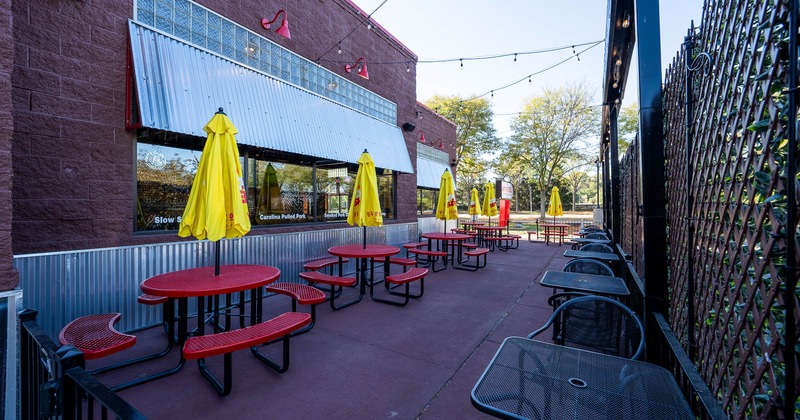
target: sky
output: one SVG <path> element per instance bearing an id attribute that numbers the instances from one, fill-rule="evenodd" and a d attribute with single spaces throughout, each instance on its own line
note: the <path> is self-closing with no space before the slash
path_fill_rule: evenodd
<path id="1" fill-rule="evenodd" d="M 577 46 L 603 40 L 606 32 L 607 0 L 503 0 L 492 2 L 473 0 L 351 0 L 374 20 L 417 55 L 419 61 L 518 53 L 515 61 L 513 56 L 487 60 L 464 60 L 462 69 L 459 62 L 417 64 L 417 99 L 422 102 L 434 95 L 471 97 L 485 94 L 492 104 L 496 134 L 500 138 L 510 136 L 510 122 L 522 108 L 528 98 L 541 94 L 545 88 L 556 88 L 575 83 L 586 83 L 597 92 L 595 104 L 600 104 L 605 50 L 605 44 Z M 660 17 L 662 68 L 666 68 L 678 51 L 691 21 L 699 22 L 702 12 L 702 0 L 660 0 Z M 633 65 L 622 105 L 637 101 L 635 67 Z M 545 53 L 523 54 L 519 53 L 558 48 L 568 48 Z M 525 80 L 508 88 L 497 89 L 521 79 Z M 536 73 L 529 81 L 526 76 Z"/>

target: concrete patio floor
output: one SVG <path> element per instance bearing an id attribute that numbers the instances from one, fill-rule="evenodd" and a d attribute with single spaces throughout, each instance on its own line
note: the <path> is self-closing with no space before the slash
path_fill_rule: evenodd
<path id="1" fill-rule="evenodd" d="M 317 324 L 312 331 L 291 339 L 291 363 L 287 373 L 277 374 L 244 350 L 233 353 L 233 387 L 230 396 L 220 397 L 201 376 L 194 361 L 188 361 L 180 373 L 118 393 L 150 419 L 194 418 L 301 419 L 317 418 L 340 419 L 453 419 L 488 418 L 471 406 L 469 393 L 503 339 L 511 335 L 524 336 L 545 322 L 552 311 L 546 302 L 552 290 L 539 285 L 538 281 L 546 270 L 558 270 L 569 260 L 561 255 L 569 247 L 522 240 L 518 249 L 504 252 L 497 250 L 489 254 L 487 267 L 476 272 L 448 269 L 426 276 L 424 296 L 401 308 L 371 301 L 367 295 L 359 304 L 334 312 L 326 302 L 317 307 Z M 176 364 L 179 351 L 174 350 L 166 358 L 98 376 L 102 382 L 111 386 Z M 165 337 L 161 327 L 137 332 L 138 341 L 135 347 L 115 355 L 114 359 L 126 359 L 163 348 Z M 289 297 L 274 296 L 265 299 L 265 318 L 291 310 Z M 217 377 L 222 376 L 222 356 L 207 360 Z M 277 343 L 261 349 L 279 361 L 281 345 Z M 87 362 L 88 368 L 101 366 L 113 360 Z"/>

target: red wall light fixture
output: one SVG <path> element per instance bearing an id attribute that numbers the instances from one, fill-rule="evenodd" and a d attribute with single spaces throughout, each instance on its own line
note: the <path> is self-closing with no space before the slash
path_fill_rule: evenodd
<path id="1" fill-rule="evenodd" d="M 425 143 L 426 141 L 424 132 L 421 131 L 420 134 L 419 140 L 421 143 Z"/>
<path id="2" fill-rule="evenodd" d="M 263 28 L 268 30 L 271 28 L 271 24 L 275 22 L 280 14 L 283 13 L 283 19 L 279 27 L 276 31 L 276 33 L 284 38 L 291 39 L 290 31 L 288 25 L 287 14 L 284 9 L 280 9 L 276 14 L 274 18 L 270 21 L 266 18 L 261 18 L 261 24 Z"/>
<path id="3" fill-rule="evenodd" d="M 366 61 L 363 57 L 359 57 L 353 65 L 346 65 L 345 68 L 346 72 L 350 73 L 354 69 L 358 66 L 359 62 L 363 62 L 363 65 L 357 70 L 357 74 L 361 77 L 368 80 L 369 78 Z"/>

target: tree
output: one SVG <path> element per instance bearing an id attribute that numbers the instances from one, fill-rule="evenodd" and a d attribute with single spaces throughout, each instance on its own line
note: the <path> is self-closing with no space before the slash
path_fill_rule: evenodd
<path id="1" fill-rule="evenodd" d="M 514 206 L 515 211 L 519 211 L 519 191 L 527 178 L 526 168 L 518 159 L 513 159 L 514 155 L 512 153 L 508 153 L 508 142 L 502 145 L 502 151 L 493 163 L 494 168 L 496 173 L 511 183 L 514 188 L 515 208 Z"/>
<path id="2" fill-rule="evenodd" d="M 599 112 L 597 108 L 589 106 L 593 103 L 593 90 L 583 83 L 556 89 L 546 89 L 542 95 L 531 98 L 521 113 L 512 123 L 513 134 L 510 139 L 508 149 L 512 159 L 516 160 L 530 171 L 528 178 L 536 180 L 536 185 L 540 193 L 540 206 L 541 218 L 545 216 L 549 187 L 556 184 L 563 174 L 565 165 L 569 159 L 578 157 L 580 150 L 586 147 L 585 142 L 599 132 Z"/>
<path id="3" fill-rule="evenodd" d="M 457 177 L 458 201 L 463 202 L 469 199 L 469 193 L 472 187 L 479 184 L 479 180 L 485 174 L 488 164 L 481 156 L 495 151 L 499 144 L 499 140 L 495 136 L 495 132 L 492 122 L 493 115 L 490 102 L 481 98 L 469 100 L 465 100 L 457 96 L 442 96 L 436 95 L 423 103 L 428 107 L 455 124 L 456 128 L 455 158 Z"/>
<path id="4" fill-rule="evenodd" d="M 566 174 L 565 178 L 572 191 L 572 205 L 571 207 L 572 211 L 576 211 L 576 200 L 578 199 L 581 189 L 586 186 L 589 179 L 589 175 L 585 171 L 577 170 L 579 168 L 576 168 Z"/>
<path id="5" fill-rule="evenodd" d="M 455 147 L 456 155 L 456 164 L 460 163 L 463 158 L 468 156 L 474 159 L 483 154 L 490 153 L 497 148 L 499 141 L 495 136 L 495 132 L 492 122 L 493 115 L 490 103 L 485 99 L 481 98 L 469 100 L 465 100 L 457 96 L 441 96 L 435 95 L 427 101 L 424 104 L 456 125 L 456 143 Z"/>
<path id="6" fill-rule="evenodd" d="M 628 106 L 621 109 L 618 118 L 618 148 L 619 156 L 622 156 L 627 150 L 631 142 L 636 136 L 638 131 L 639 109 L 638 103 L 633 102 Z"/>
<path id="7" fill-rule="evenodd" d="M 471 188 L 478 188 L 479 192 L 482 193 L 489 164 L 484 159 L 475 159 L 470 156 L 465 156 L 462 160 L 458 167 L 456 180 L 457 196 L 457 202 L 462 203 L 469 203 Z"/>

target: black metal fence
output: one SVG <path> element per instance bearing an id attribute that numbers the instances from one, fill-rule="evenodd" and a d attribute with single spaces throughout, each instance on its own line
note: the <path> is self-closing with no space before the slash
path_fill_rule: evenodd
<path id="1" fill-rule="evenodd" d="M 19 314 L 20 326 L 21 419 L 105 419 L 110 417 L 120 419 L 145 419 L 145 416 L 98 381 L 84 370 L 83 354 L 72 346 L 57 346 L 36 322 L 37 311 L 25 310 Z"/>
<path id="2" fill-rule="evenodd" d="M 797 76 L 797 30 L 791 30 L 793 14 L 798 13 L 797 2 L 748 0 L 739 2 L 707 1 L 699 29 L 689 29 L 684 46 L 667 70 L 663 84 L 664 142 L 668 250 L 668 313 L 650 318 L 648 331 L 659 332 L 650 338 L 648 350 L 664 349 L 650 355 L 656 363 L 672 368 L 679 380 L 694 390 L 687 393 L 700 416 L 718 416 L 710 399 L 721 405 L 724 414 L 734 418 L 796 418 L 800 414 L 797 334 L 800 312 L 796 283 L 798 256 L 797 205 L 796 106 L 791 106 L 799 92 Z M 642 245 L 645 241 L 638 216 L 641 169 L 635 142 L 620 164 L 620 181 L 622 227 L 619 242 L 631 257 L 631 268 L 643 272 Z"/>

